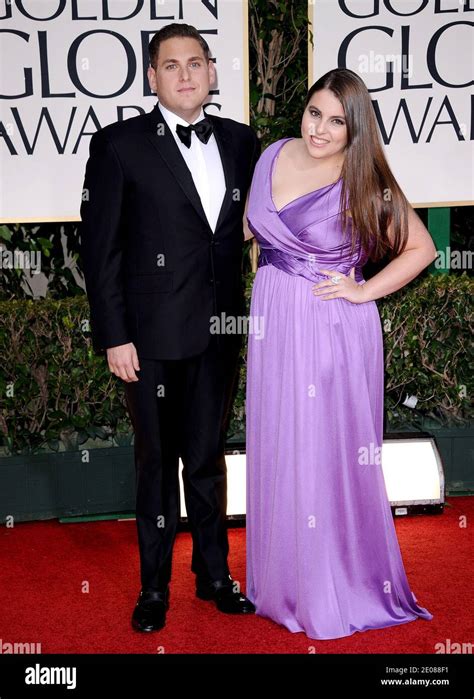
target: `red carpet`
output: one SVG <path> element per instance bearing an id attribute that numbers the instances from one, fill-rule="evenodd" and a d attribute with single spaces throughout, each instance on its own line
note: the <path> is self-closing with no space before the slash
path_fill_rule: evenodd
<path id="1" fill-rule="evenodd" d="M 158 633 L 139 635 L 130 628 L 130 616 L 139 590 L 138 553 L 134 521 L 64 524 L 54 521 L 17 524 L 13 529 L 1 528 L 0 533 L 1 566 L 0 575 L 0 643 L 41 643 L 41 653 L 264 653 L 435 653 L 437 643 L 466 643 L 474 641 L 473 568 L 472 548 L 474 513 L 474 497 L 449 498 L 444 515 L 396 519 L 397 532 L 410 585 L 422 606 L 426 606 L 435 617 L 429 622 L 421 620 L 386 629 L 369 631 L 333 641 L 313 641 L 301 633 L 294 634 L 262 617 L 234 617 L 221 614 L 212 603 L 198 600 L 194 595 L 194 577 L 190 571 L 191 541 L 189 534 L 179 534 L 176 542 L 170 608 L 165 629 Z M 245 530 L 229 530 L 231 552 L 230 560 L 232 575 L 245 586 Z M 467 527 L 460 526 L 462 516 L 467 517 Z"/>

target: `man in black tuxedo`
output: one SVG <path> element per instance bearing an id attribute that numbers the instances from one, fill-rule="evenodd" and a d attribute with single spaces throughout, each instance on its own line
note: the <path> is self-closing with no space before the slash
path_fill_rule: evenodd
<path id="1" fill-rule="evenodd" d="M 159 102 L 150 113 L 106 126 L 92 136 L 86 170 L 82 208 L 82 258 L 91 314 L 93 344 L 96 352 L 106 352 L 110 370 L 125 382 L 126 400 L 134 430 L 137 495 L 136 516 L 140 555 L 141 589 L 132 617 L 132 627 L 143 632 L 162 629 L 169 604 L 172 552 L 179 516 L 178 458 L 182 456 L 186 506 L 193 539 L 192 571 L 196 574 L 196 596 L 213 602 L 225 613 L 251 613 L 256 610 L 231 577 L 227 562 L 225 436 L 241 341 L 241 336 L 211 333 L 211 318 L 245 316 L 242 273 L 243 217 L 246 196 L 260 148 L 254 131 L 244 124 L 204 113 L 203 106 L 215 77 L 215 67 L 209 56 L 209 47 L 193 26 L 173 23 L 161 29 L 150 41 L 149 83 Z"/>

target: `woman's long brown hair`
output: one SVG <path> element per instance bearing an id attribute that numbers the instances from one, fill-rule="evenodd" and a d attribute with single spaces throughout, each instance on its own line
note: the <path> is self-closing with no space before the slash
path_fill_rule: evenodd
<path id="1" fill-rule="evenodd" d="M 349 214 L 352 220 L 352 250 L 358 241 L 373 261 L 378 261 L 386 255 L 391 259 L 404 250 L 408 236 L 407 220 L 408 214 L 408 202 L 397 182 L 387 162 L 382 145 L 369 92 L 361 78 L 354 72 L 348 69 L 338 68 L 330 71 L 321 77 L 308 91 L 306 102 L 307 107 L 316 92 L 323 89 L 331 90 L 343 107 L 347 126 L 347 143 L 345 159 L 341 173 L 342 180 L 341 197 L 342 222 L 344 233 L 347 229 L 347 219 Z M 388 237 L 388 227 L 391 223 L 393 230 L 393 240 Z"/>

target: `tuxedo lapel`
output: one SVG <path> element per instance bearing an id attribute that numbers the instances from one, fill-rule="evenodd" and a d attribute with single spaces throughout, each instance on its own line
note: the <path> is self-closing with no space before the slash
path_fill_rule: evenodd
<path id="1" fill-rule="evenodd" d="M 175 178 L 182 189 L 191 202 L 199 216 L 208 224 L 204 210 L 190 171 L 179 149 L 169 128 L 160 111 L 157 103 L 152 111 L 148 114 L 149 120 L 149 127 L 147 131 L 147 137 L 156 149 L 169 168 L 171 175 Z"/>
<path id="2" fill-rule="evenodd" d="M 146 136 L 166 163 L 172 175 L 192 204 L 198 214 L 208 226 L 209 234 L 213 235 L 190 171 L 161 112 L 157 103 L 152 111 L 148 113 L 148 127 Z M 232 200 L 232 196 L 235 178 L 235 168 L 232 156 L 232 140 L 220 119 L 211 115 L 207 115 L 212 122 L 215 136 L 222 162 L 225 178 L 226 190 L 216 226 L 215 234 L 223 220 Z"/>
<path id="3" fill-rule="evenodd" d="M 207 115 L 214 127 L 214 133 L 220 154 L 224 172 L 226 189 L 216 226 L 216 233 L 223 220 L 232 201 L 235 179 L 235 162 L 233 156 L 233 144 L 230 132 L 224 126 L 222 120 L 212 115 Z"/>

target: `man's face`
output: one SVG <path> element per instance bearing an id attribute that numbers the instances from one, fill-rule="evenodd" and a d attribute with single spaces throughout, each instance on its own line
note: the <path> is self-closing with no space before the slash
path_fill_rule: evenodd
<path id="1" fill-rule="evenodd" d="M 202 48 L 196 39 L 184 37 L 177 37 L 166 40 L 160 44 L 156 68 L 149 66 L 147 74 L 151 90 L 157 93 L 158 99 L 165 107 L 190 123 L 198 116 L 202 105 L 208 96 L 210 86 L 215 80 L 215 68 L 212 61 L 206 61 Z"/>

